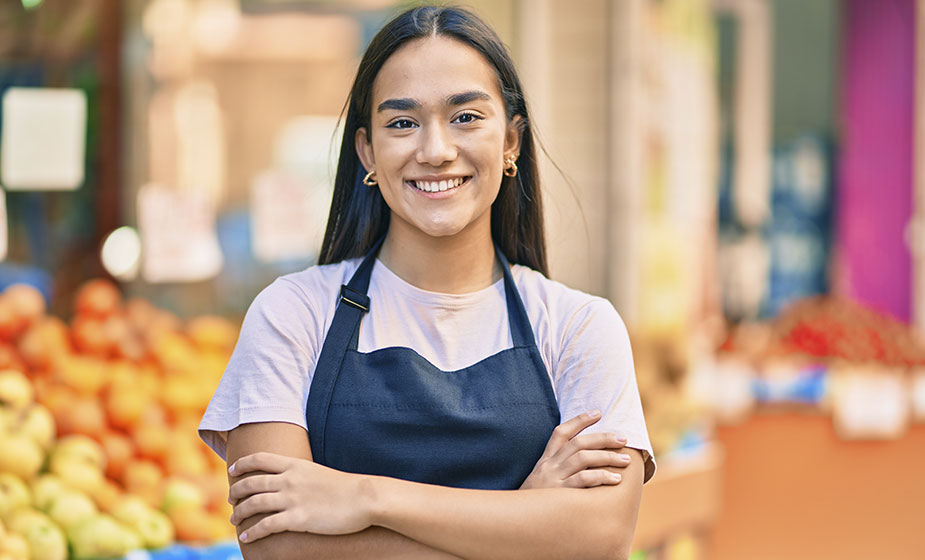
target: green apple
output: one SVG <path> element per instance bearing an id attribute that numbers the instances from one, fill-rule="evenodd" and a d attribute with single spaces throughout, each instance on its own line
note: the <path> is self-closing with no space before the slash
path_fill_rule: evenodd
<path id="1" fill-rule="evenodd" d="M 88 436 L 77 434 L 71 434 L 58 440 L 52 452 L 51 456 L 52 466 L 55 461 L 63 458 L 76 459 L 81 462 L 94 466 L 101 470 L 105 468 L 106 464 L 106 460 L 104 451 L 100 444 Z"/>
<path id="2" fill-rule="evenodd" d="M 26 539 L 20 535 L 13 533 L 7 533 L 0 542 L 0 556 L 5 560 L 30 560 L 30 552 L 29 545 Z"/>
<path id="3" fill-rule="evenodd" d="M 50 449 L 55 440 L 56 432 L 56 426 L 54 418 L 50 411 L 42 405 L 36 403 L 26 407 L 20 415 L 20 421 L 17 429 L 21 432 L 31 437 L 42 449 L 46 450 Z"/>
<path id="4" fill-rule="evenodd" d="M 50 473 L 41 474 L 41 475 L 33 481 L 31 486 L 33 501 L 33 505 L 38 509 L 46 512 L 51 503 L 57 496 L 66 491 L 68 488 L 58 476 Z"/>
<path id="5" fill-rule="evenodd" d="M 22 534 L 28 543 L 30 551 L 30 560 L 67 560 L 68 556 L 68 547 L 63 531 L 53 524 L 49 523 L 48 524 L 36 525 L 29 528 Z"/>
<path id="6" fill-rule="evenodd" d="M 93 516 L 99 512 L 98 508 L 91 498 L 77 490 L 68 489 L 52 500 L 47 512 L 53 521 L 66 530 L 83 520 Z"/>
<path id="7" fill-rule="evenodd" d="M 31 437 L 23 433 L 15 432 L 0 432 L 0 455 L 0 472 L 5 472 L 17 475 L 21 478 L 28 480 L 33 478 L 41 468 L 45 459 L 45 452 Z"/>
<path id="8" fill-rule="evenodd" d="M 29 506 L 32 500 L 32 496 L 29 488 L 23 480 L 13 474 L 4 472 L 0 472 L 0 520 L 6 523 L 13 512 L 23 507 Z"/>
<path id="9" fill-rule="evenodd" d="M 32 508 L 19 508 L 9 517 L 8 527 L 11 532 L 21 535 L 27 542 L 29 546 L 31 560 L 67 560 L 67 543 L 63 533 L 48 516 Z"/>
<path id="10" fill-rule="evenodd" d="M 34 390 L 30 381 L 24 374 L 16 370 L 10 369 L 0 370 L 0 404 L 6 405 L 18 410 L 33 402 L 34 397 Z"/>
<path id="11" fill-rule="evenodd" d="M 110 512 L 117 520 L 137 533 L 141 538 L 144 548 L 162 548 L 174 541 L 174 528 L 168 517 L 163 513 L 152 508 L 140 498 L 132 496 L 127 496 Z"/>
<path id="12" fill-rule="evenodd" d="M 204 509 L 206 502 L 205 494 L 201 487 L 187 480 L 175 477 L 170 477 L 165 484 L 161 509 L 170 516 L 172 510 L 193 507 L 197 509 Z"/>
<path id="13" fill-rule="evenodd" d="M 118 523 L 113 517 L 103 514 L 98 514 L 82 521 L 68 530 L 68 538 L 72 547 L 74 560 L 120 558 L 124 556 L 130 551 L 141 547 L 141 540 L 134 532 Z"/>

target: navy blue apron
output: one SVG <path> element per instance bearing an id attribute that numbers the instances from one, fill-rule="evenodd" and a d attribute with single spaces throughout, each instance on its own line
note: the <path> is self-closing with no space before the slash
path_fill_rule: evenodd
<path id="1" fill-rule="evenodd" d="M 528 318 L 504 255 L 497 251 L 502 267 L 513 346 L 458 371 L 442 371 L 410 348 L 390 347 L 363 354 L 357 350 L 359 327 L 363 315 L 370 310 L 368 286 L 379 243 L 362 262 L 347 285 L 342 286 L 336 312 L 324 342 L 311 384 L 306 413 L 310 444 L 314 461 L 341 471 L 385 476 L 438 485 L 482 489 L 518 489 L 534 467 L 560 417 L 550 379 L 538 350 Z"/>

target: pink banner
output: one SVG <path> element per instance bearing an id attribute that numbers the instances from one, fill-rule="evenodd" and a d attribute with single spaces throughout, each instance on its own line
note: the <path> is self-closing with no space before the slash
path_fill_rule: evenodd
<path id="1" fill-rule="evenodd" d="M 912 257 L 904 234 L 912 216 L 914 197 L 913 175 L 915 0 L 847 0 L 844 4 L 841 92 L 841 124 L 842 128 L 839 176 L 837 183 L 837 243 L 840 269 L 838 282 L 850 296 L 909 322 L 912 312 Z"/>

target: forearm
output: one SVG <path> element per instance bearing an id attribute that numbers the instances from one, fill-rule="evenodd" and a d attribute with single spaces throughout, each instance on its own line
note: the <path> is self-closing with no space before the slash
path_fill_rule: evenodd
<path id="1" fill-rule="evenodd" d="M 546 489 L 511 491 L 480 491 L 433 486 L 386 478 L 371 478 L 374 489 L 373 522 L 423 543 L 468 559 L 623 558 L 629 554 L 641 490 L 641 476 L 637 482 L 625 481 L 623 485 L 638 484 L 640 489 L 618 492 L 612 487 L 581 489 Z"/>
<path id="2" fill-rule="evenodd" d="M 299 532 L 286 532 L 272 535 L 249 544 L 240 544 L 244 560 L 290 560 L 294 558 L 322 558 L 326 560 L 346 560 L 369 559 L 386 560 L 395 559 L 424 560 L 459 560 L 458 557 L 430 547 L 398 533 L 381 527 L 371 527 L 358 533 L 337 536 L 321 535 Z M 262 516 L 255 516 L 239 525 L 239 533 L 257 522 Z"/>

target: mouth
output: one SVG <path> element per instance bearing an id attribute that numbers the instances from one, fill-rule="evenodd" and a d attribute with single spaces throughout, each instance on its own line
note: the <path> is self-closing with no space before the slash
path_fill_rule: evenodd
<path id="1" fill-rule="evenodd" d="M 464 184 L 472 177 L 470 176 L 464 176 L 438 181 L 409 180 L 405 182 L 419 191 L 431 193 L 441 192 L 455 189 Z"/>

